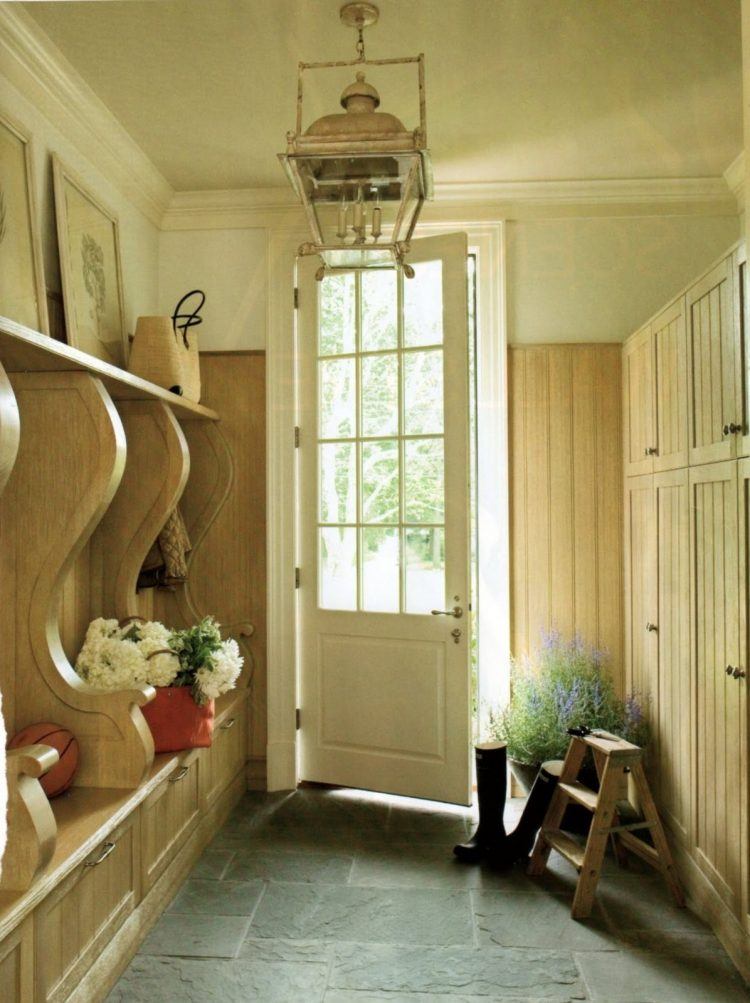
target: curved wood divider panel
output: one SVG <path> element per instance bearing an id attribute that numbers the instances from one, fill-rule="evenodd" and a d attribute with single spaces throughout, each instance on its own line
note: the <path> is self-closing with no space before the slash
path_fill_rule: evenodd
<path id="1" fill-rule="evenodd" d="M 91 547 L 92 601 L 91 618 L 102 616 L 121 619 L 146 613 L 136 591 L 137 578 L 146 556 L 181 496 L 188 478 L 190 459 L 184 434 L 170 409 L 161 402 L 122 402 L 117 406 L 127 438 L 127 455 L 124 473 L 114 499 L 92 537 Z"/>
<path id="2" fill-rule="evenodd" d="M 112 401 L 100 381 L 86 373 L 16 373 L 12 378 L 23 430 L 16 463 L 0 503 L 0 627 L 4 642 L 4 658 L 0 664 L 0 681 L 4 694 L 13 693 L 13 718 L 7 722 L 11 731 L 37 721 L 52 720 L 70 729 L 80 742 L 81 758 L 75 782 L 80 786 L 134 788 L 143 780 L 153 761 L 153 740 L 140 708 L 156 695 L 151 686 L 113 693 L 94 690 L 81 681 L 64 655 L 58 623 L 62 583 L 111 502 L 124 471 L 126 447 L 123 427 Z"/>
<path id="3" fill-rule="evenodd" d="M 8 840 L 2 862 L 2 874 L 0 878 L 0 891 L 24 891 L 30 887 L 35 877 L 47 867 L 55 850 L 57 829 L 53 811 L 38 780 L 58 761 L 58 750 L 46 745 L 34 745 L 18 749 L 10 750 L 7 755 L 6 772 L 8 787 Z"/>
<path id="4" fill-rule="evenodd" d="M 14 392 L 9 379 L 3 368 L 0 364 L 0 493 L 4 488 L 12 471 L 18 451 L 20 432 L 20 424 L 18 406 Z"/>

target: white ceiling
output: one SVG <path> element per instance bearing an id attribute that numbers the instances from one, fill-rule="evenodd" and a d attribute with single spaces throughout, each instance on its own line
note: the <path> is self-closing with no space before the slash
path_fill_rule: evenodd
<path id="1" fill-rule="evenodd" d="M 429 140 L 437 182 L 530 180 L 713 177 L 720 175 L 742 148 L 740 0 L 379 0 L 381 20 L 366 36 L 369 57 L 378 58 L 426 53 Z M 286 131 L 294 125 L 297 60 L 346 59 L 354 56 L 354 35 L 338 21 L 339 0 L 115 0 L 111 2 L 26 3 L 25 7 L 177 190 L 282 186 L 286 183 L 274 154 L 284 149 Z M 415 125 L 404 82 L 389 88 L 387 70 L 374 68 L 367 75 L 383 94 L 382 109 L 404 115 L 407 125 Z M 338 110 L 335 97 L 340 81 L 327 98 L 315 91 L 312 114 Z"/>

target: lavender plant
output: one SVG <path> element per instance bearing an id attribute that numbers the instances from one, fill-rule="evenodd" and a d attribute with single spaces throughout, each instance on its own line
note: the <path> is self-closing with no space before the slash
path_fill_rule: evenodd
<path id="1" fill-rule="evenodd" d="M 648 730 L 642 699 L 634 692 L 621 699 L 616 693 L 605 653 L 587 645 L 578 635 L 566 642 L 557 630 L 543 635 L 541 647 L 532 657 L 513 665 L 511 677 L 511 700 L 505 711 L 491 711 L 488 717 L 490 737 L 507 743 L 509 756 L 521 763 L 537 765 L 547 760 L 564 758 L 569 743 L 568 728 L 582 725 L 611 732 L 641 746 L 648 743 Z"/>

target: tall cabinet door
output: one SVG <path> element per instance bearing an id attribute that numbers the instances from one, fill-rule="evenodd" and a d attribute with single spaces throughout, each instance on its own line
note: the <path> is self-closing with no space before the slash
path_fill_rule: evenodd
<path id="1" fill-rule="evenodd" d="M 689 401 L 689 457 L 691 466 L 729 459 L 736 455 L 738 436 L 730 431 L 731 425 L 737 421 L 738 356 L 735 325 L 732 258 L 728 257 L 687 292 L 687 314 L 690 384 Z"/>
<path id="2" fill-rule="evenodd" d="M 658 702 L 658 663 L 656 599 L 657 564 L 656 555 L 656 525 L 653 480 L 651 474 L 626 480 L 624 505 L 625 551 L 625 630 L 626 664 L 628 668 L 627 686 L 648 700 L 648 712 L 651 722 L 654 726 Z"/>
<path id="3" fill-rule="evenodd" d="M 744 772 L 742 742 L 744 732 L 745 682 L 732 674 L 739 661 L 739 605 L 737 463 L 727 462 L 692 468 L 689 473 L 690 493 L 692 663 L 693 667 L 695 721 L 693 759 L 695 771 L 694 843 L 695 859 L 727 906 L 738 916 L 741 911 L 742 864 L 741 835 Z"/>
<path id="4" fill-rule="evenodd" d="M 748 719 L 749 703 L 747 699 L 747 688 L 750 683 L 750 457 L 738 461 L 739 530 L 738 534 L 740 639 L 739 660 L 737 666 L 739 673 L 737 681 L 742 690 L 745 704 L 741 722 L 741 744 L 744 775 L 742 786 L 742 817 L 746 822 L 741 835 L 742 845 L 743 887 L 745 927 L 750 933 L 750 832 L 748 828 L 748 793 L 747 786 L 750 775 L 748 771 L 748 740 L 750 732 Z"/>
<path id="5" fill-rule="evenodd" d="M 750 307 L 748 303 L 747 248 L 743 243 L 733 255 L 736 343 L 739 349 L 738 423 L 742 426 L 738 443 L 738 455 L 750 457 Z"/>
<path id="6" fill-rule="evenodd" d="M 654 473 L 688 466 L 688 407 L 687 342 L 685 320 L 685 301 L 682 297 L 660 314 L 651 324 L 655 378 L 655 445 L 657 450 L 653 459 Z"/>
<path id="7" fill-rule="evenodd" d="M 654 416 L 654 364 L 651 328 L 647 326 L 629 338 L 623 348 L 623 427 L 626 477 L 653 472 L 653 457 L 656 451 Z"/>
<path id="8" fill-rule="evenodd" d="M 689 616 L 690 606 L 689 489 L 687 468 L 654 475 L 658 574 L 657 589 L 658 700 L 654 746 L 660 809 L 673 834 L 686 845 L 690 835 L 691 797 L 691 755 L 690 738 L 692 731 Z"/>

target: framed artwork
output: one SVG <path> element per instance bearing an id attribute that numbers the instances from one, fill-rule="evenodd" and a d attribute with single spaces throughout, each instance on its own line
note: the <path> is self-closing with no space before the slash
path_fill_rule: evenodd
<path id="1" fill-rule="evenodd" d="M 34 193 L 31 137 L 20 125 L 0 111 L 0 314 L 37 331 L 48 334 L 49 330 L 40 238 Z"/>
<path id="2" fill-rule="evenodd" d="M 124 369 L 127 358 L 118 223 L 117 217 L 98 200 L 78 177 L 53 154 L 55 207 L 68 344 Z"/>

